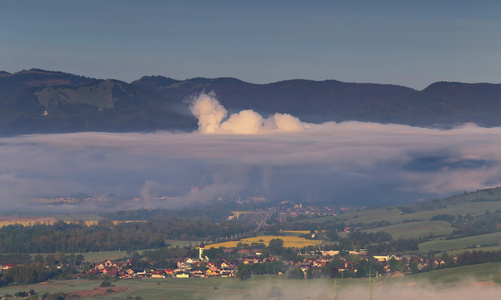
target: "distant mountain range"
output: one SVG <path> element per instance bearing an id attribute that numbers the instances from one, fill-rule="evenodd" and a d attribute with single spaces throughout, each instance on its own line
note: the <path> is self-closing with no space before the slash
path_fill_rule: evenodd
<path id="1" fill-rule="evenodd" d="M 196 78 L 185 80 L 177 80 L 160 76 L 146 76 L 131 83 L 110 79 L 106 80 L 90 78 L 71 74 L 35 69 L 12 73 L 0 71 L 0 135 L 93 131 L 120 132 L 133 132 L 163 130 L 190 131 L 197 129 L 197 121 L 191 114 L 186 100 L 202 91 L 214 91 L 222 105 L 231 113 L 246 109 L 251 109 L 265 116 L 278 112 L 291 114 L 306 122 L 345 121 L 350 120 L 404 124 L 429 127 L 436 126 L 447 127 L 466 122 L 473 122 L 483 126 L 501 126 L 501 84 L 442 82 L 432 84 L 422 91 L 395 85 L 348 83 L 332 80 L 321 81 L 301 80 L 290 80 L 266 84 L 252 84 L 233 78 Z"/>

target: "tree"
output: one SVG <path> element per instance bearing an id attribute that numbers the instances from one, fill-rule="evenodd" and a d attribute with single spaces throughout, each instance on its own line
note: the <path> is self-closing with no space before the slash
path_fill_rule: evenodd
<path id="1" fill-rule="evenodd" d="M 328 230 L 325 235 L 332 241 L 338 241 L 339 239 L 339 237 L 338 233 L 334 230 Z"/>
<path id="2" fill-rule="evenodd" d="M 397 271 L 398 264 L 398 260 L 395 259 L 395 257 L 391 257 L 391 259 L 389 261 L 389 268 L 391 272 L 393 272 Z"/>
<path id="3" fill-rule="evenodd" d="M 33 259 L 35 261 L 33 262 L 40 263 L 44 263 L 45 261 L 45 259 L 43 255 L 39 254 L 38 254 L 36 255 L 35 255 Z"/>
<path id="4" fill-rule="evenodd" d="M 57 264 L 57 262 L 56 258 L 54 254 L 50 254 L 45 257 L 45 261 L 49 266 L 53 266 Z"/>
<path id="5" fill-rule="evenodd" d="M 282 239 L 277 239 L 279 238 L 270 240 L 268 247 L 268 249 L 272 255 L 281 255 L 284 250 L 284 246 L 283 248 L 284 243 Z"/>
<path id="6" fill-rule="evenodd" d="M 449 266 L 452 262 L 451 256 L 446 252 L 445 251 L 442 255 L 442 258 L 446 266 Z"/>
<path id="7" fill-rule="evenodd" d="M 410 269 L 412 273 L 417 273 L 419 272 L 418 265 L 417 261 L 416 260 L 412 260 L 410 264 Z"/>
<path id="8" fill-rule="evenodd" d="M 339 274 L 339 269 L 336 265 L 336 264 L 332 262 L 324 265 L 321 270 L 323 275 L 329 278 L 337 278 Z"/>
<path id="9" fill-rule="evenodd" d="M 112 285 L 110 281 L 103 281 L 100 286 L 101 287 L 111 287 Z"/>
<path id="10" fill-rule="evenodd" d="M 247 265 L 242 262 L 240 262 L 238 266 L 237 273 L 238 271 L 238 276 L 242 281 L 245 280 L 250 279 L 251 275 L 251 273 Z"/>
<path id="11" fill-rule="evenodd" d="M 287 272 L 287 277 L 290 279 L 304 279 L 305 277 L 305 275 L 301 268 L 297 267 L 291 267 Z"/>

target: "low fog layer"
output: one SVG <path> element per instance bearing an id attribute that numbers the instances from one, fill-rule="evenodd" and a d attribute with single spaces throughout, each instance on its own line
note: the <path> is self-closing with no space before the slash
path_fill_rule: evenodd
<path id="1" fill-rule="evenodd" d="M 213 94 L 202 94 L 191 102 L 191 110 L 199 120 L 199 131 L 192 133 L 81 133 L 19 136 L 0 139 L 0 204 L 5 209 L 17 209 L 26 205 L 25 199 L 32 197 L 66 195 L 84 192 L 97 196 L 113 194 L 117 197 L 140 198 L 142 201 L 124 201 L 112 208 L 119 209 L 134 207 L 176 207 L 198 201 L 208 201 L 220 196 L 278 195 L 299 199 L 326 200 L 333 204 L 348 204 L 382 205 L 411 202 L 500 185 L 501 179 L 501 128 L 482 128 L 470 123 L 450 130 L 422 128 L 399 125 L 353 122 L 314 124 L 303 123 L 293 116 L 278 113 L 272 116 L 262 116 L 252 111 L 244 111 L 229 116 Z M 154 198 L 162 196 L 169 197 L 161 202 Z"/>
<path id="2" fill-rule="evenodd" d="M 499 299 L 500 288 L 494 284 L 490 288 L 487 282 L 467 282 L 463 284 L 455 284 L 455 286 L 441 287 L 437 288 L 430 285 L 418 287 L 413 287 L 412 283 L 406 284 L 390 285 L 392 286 L 378 284 L 375 278 L 372 286 L 369 290 L 367 279 L 367 286 L 362 288 L 359 284 L 351 285 L 338 285 L 335 289 L 333 280 L 306 281 L 304 280 L 284 280 L 280 282 L 274 281 L 271 283 L 263 284 L 255 288 L 250 288 L 243 296 L 237 295 L 211 297 L 210 299 L 237 300 L 244 299 L 274 299 L 278 300 L 283 299 L 293 300 L 308 299 L 367 300 L 365 299 L 382 300 L 420 300 L 424 299 L 431 300 L 464 300 L 475 299 L 490 300 Z"/>

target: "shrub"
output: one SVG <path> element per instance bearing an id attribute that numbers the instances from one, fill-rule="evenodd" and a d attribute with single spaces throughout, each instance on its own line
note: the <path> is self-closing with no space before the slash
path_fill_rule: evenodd
<path id="1" fill-rule="evenodd" d="M 101 287 L 111 287 L 112 285 L 110 281 L 103 281 L 100 286 Z"/>

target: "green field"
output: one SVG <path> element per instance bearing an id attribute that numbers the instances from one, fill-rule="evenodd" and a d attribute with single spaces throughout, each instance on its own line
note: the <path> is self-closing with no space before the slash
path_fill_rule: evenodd
<path id="1" fill-rule="evenodd" d="M 391 234 L 394 239 L 405 238 L 418 238 L 433 237 L 446 236 L 452 233 L 454 229 L 448 222 L 444 221 L 420 221 L 418 222 L 411 222 L 394 225 L 386 226 L 368 230 L 364 230 L 367 232 L 372 232 L 374 233 L 382 231 L 386 232 Z"/>
<path id="2" fill-rule="evenodd" d="M 105 299 L 123 299 L 140 296 L 144 299 L 220 299 L 224 300 L 235 299 L 334 299 L 334 295 L 339 299 L 368 299 L 369 291 L 372 295 L 372 299 L 444 299 L 458 299 L 455 294 L 471 299 L 467 294 L 474 291 L 475 298 L 482 299 L 498 299 L 501 290 L 500 286 L 501 263 L 484 264 L 445 269 L 399 277 L 393 277 L 384 282 L 384 277 L 357 279 L 342 279 L 288 280 L 283 276 L 262 276 L 254 275 L 250 280 L 242 281 L 236 278 L 165 279 L 144 279 L 122 280 L 112 283 L 118 287 L 125 287 L 125 291 L 104 296 L 91 298 L 96 300 Z M 0 294 L 13 294 L 19 291 L 33 289 L 39 294 L 61 292 L 71 292 L 87 290 L 91 290 L 99 286 L 102 281 L 76 280 L 67 281 L 53 281 L 45 283 L 23 286 L 13 286 L 0 289 Z"/>
<path id="3" fill-rule="evenodd" d="M 494 263 L 490 263 L 450 268 L 409 275 L 397 278 L 392 278 L 386 283 L 391 284 L 403 284 L 407 285 L 410 283 L 414 283 L 415 285 L 441 287 L 448 286 L 452 284 L 457 284 L 466 281 L 490 281 L 497 286 L 501 285 L 500 281 L 501 269 L 501 262 Z"/>
<path id="4" fill-rule="evenodd" d="M 42 295 L 47 292 L 51 293 L 64 292 L 69 292 L 83 290 L 90 290 L 100 285 L 101 281 L 81 280 L 66 280 L 62 281 L 52 281 L 29 285 L 21 286 L 12 286 L 4 287 L 0 288 L 0 295 L 10 294 L 14 294 L 20 291 L 28 291 L 32 289 L 40 295 Z"/>
<path id="5" fill-rule="evenodd" d="M 355 211 L 335 216 L 331 216 L 312 219 L 310 220 L 311 222 L 320 223 L 330 220 L 334 220 L 357 223 L 357 222 L 368 223 L 383 221 L 387 221 L 393 224 L 402 223 L 405 221 L 418 220 L 427 221 L 432 217 L 440 214 L 455 215 L 466 215 L 471 213 L 472 215 L 483 214 L 488 210 L 492 211 L 501 210 L 501 201 L 486 201 L 484 202 L 466 202 L 446 204 L 444 208 L 441 208 L 430 210 L 417 211 L 413 213 L 403 213 L 398 207 L 378 208 Z"/>
<path id="6" fill-rule="evenodd" d="M 140 296 L 144 299 L 242 299 L 246 294 L 250 295 L 255 299 L 267 299 L 275 292 L 281 293 L 283 297 L 278 299 L 305 299 L 313 297 L 320 299 L 326 299 L 322 296 L 332 292 L 334 287 L 334 280 L 321 279 L 315 280 L 287 280 L 279 276 L 259 276 L 255 275 L 250 280 L 242 281 L 237 278 L 217 278 L 163 279 L 143 279 L 123 280 L 113 283 L 114 285 L 128 288 L 123 292 L 102 297 L 95 297 L 91 299 L 126 299 L 127 294 L 133 297 Z M 59 292 L 68 292 L 86 290 L 91 290 L 100 285 L 101 281 L 72 280 L 70 281 L 55 281 L 47 283 L 24 286 L 16 286 L 0 289 L 0 294 L 13 293 L 23 290 L 33 289 L 39 294 Z M 345 288 L 367 284 L 367 279 L 338 280 L 337 286 Z M 273 300 L 278 297 L 271 297 Z M 295 298 L 300 294 L 300 298 Z"/>
<path id="7" fill-rule="evenodd" d="M 496 232 L 496 233 L 474 236 L 464 238 L 448 240 L 435 240 L 422 243 L 419 245 L 419 249 L 423 252 L 431 251 L 448 251 L 459 250 L 474 247 L 479 249 L 475 249 L 479 251 L 482 244 L 488 245 L 499 244 L 501 249 L 501 232 Z M 494 247 L 489 247 L 493 250 L 497 248 Z"/>
<path id="8" fill-rule="evenodd" d="M 93 263 L 98 262 L 102 262 L 108 260 L 115 260 L 122 259 L 129 256 L 126 251 L 100 251 L 96 252 L 92 252 L 82 253 L 83 256 L 84 254 L 85 260 L 86 262 L 90 262 Z"/>
<path id="9" fill-rule="evenodd" d="M 394 239 L 405 238 L 421 238 L 434 240 L 422 243 L 419 248 L 422 253 L 430 251 L 457 251 L 474 248 L 478 250 L 501 250 L 501 232 L 465 238 L 450 240 L 443 239 L 451 234 L 455 229 L 447 221 L 431 221 L 430 219 L 437 215 L 465 216 L 469 214 L 473 216 L 484 214 L 488 211 L 493 212 L 501 210 L 501 188 L 490 189 L 472 193 L 468 193 L 440 200 L 435 200 L 428 202 L 423 202 L 407 205 L 365 209 L 332 216 L 307 219 L 313 223 L 322 223 L 328 221 L 344 222 L 348 227 L 358 223 L 373 224 L 379 222 L 389 223 L 392 225 L 373 228 L 364 231 L 373 233 L 383 231 L 390 233 Z"/>

